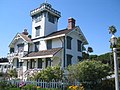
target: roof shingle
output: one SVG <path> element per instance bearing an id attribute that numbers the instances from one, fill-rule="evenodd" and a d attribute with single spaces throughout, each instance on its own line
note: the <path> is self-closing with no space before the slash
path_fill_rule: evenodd
<path id="1" fill-rule="evenodd" d="M 66 34 L 70 32 L 72 30 L 70 29 L 66 29 L 68 28 L 58 31 L 52 33 L 46 36 L 47 37 L 58 36 L 56 35 Z"/>
<path id="2" fill-rule="evenodd" d="M 30 38 L 26 35 L 22 34 L 20 34 L 26 41 L 31 42 L 32 42 Z"/>
<path id="3" fill-rule="evenodd" d="M 29 57 L 40 56 L 50 55 L 54 55 L 62 49 L 63 48 L 52 48 L 54 49 L 45 50 L 37 52 L 32 52 L 26 55 L 25 57 Z"/>

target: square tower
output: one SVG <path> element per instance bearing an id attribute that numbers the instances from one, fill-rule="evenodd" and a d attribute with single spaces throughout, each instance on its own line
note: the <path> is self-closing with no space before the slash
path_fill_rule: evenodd
<path id="1" fill-rule="evenodd" d="M 32 19 L 32 39 L 34 39 L 38 38 L 43 37 L 53 32 L 57 31 L 58 21 L 58 20 L 61 16 L 61 13 L 58 11 L 52 8 L 52 6 L 46 2 L 46 3 L 41 4 L 39 8 L 38 6 L 38 8 L 33 10 L 30 12 Z"/>

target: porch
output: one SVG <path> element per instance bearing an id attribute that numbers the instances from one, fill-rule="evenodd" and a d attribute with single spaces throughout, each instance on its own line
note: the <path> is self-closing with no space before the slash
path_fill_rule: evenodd
<path id="1" fill-rule="evenodd" d="M 22 69 L 23 74 L 20 75 L 22 75 L 22 79 L 27 79 L 28 75 L 29 77 L 46 68 L 49 66 L 61 65 L 62 63 L 63 58 L 62 54 L 63 56 L 62 48 L 58 48 L 56 49 L 45 50 L 37 52 L 33 52 L 29 54 L 25 57 L 21 58 L 23 60 L 23 64 Z"/>

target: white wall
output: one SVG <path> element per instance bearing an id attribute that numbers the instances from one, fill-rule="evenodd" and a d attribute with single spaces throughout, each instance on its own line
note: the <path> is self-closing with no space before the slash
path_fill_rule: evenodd
<path id="1" fill-rule="evenodd" d="M 79 36 L 79 35 L 76 31 L 72 31 L 74 32 L 68 34 L 68 36 L 72 37 L 72 40 L 71 49 L 67 49 L 67 44 L 66 47 L 66 54 L 69 54 L 73 56 L 72 59 L 72 64 L 74 64 L 78 63 L 78 61 L 77 56 L 81 56 L 82 58 L 82 52 L 79 52 L 77 48 L 77 40 L 81 40 L 82 41 Z M 66 59 L 67 61 L 67 56 Z"/>
<path id="2" fill-rule="evenodd" d="M 23 43 L 24 43 L 24 51 L 28 51 L 28 43 L 26 42 L 21 38 L 20 37 L 14 45 L 14 52 L 18 52 L 18 46 L 16 45 Z"/>
<path id="3" fill-rule="evenodd" d="M 15 44 L 14 45 L 14 52 L 18 52 L 18 46 L 17 45 L 21 43 L 25 43 L 23 39 L 19 38 Z"/>
<path id="4" fill-rule="evenodd" d="M 53 66 L 55 66 L 61 64 L 61 68 L 63 65 L 63 49 L 55 55 L 52 59 L 53 60 L 52 65 Z"/>
<path id="5" fill-rule="evenodd" d="M 56 18 L 56 22 L 54 23 L 49 22 L 48 19 L 47 15 L 44 15 L 48 13 L 46 13 L 42 14 L 42 16 L 41 21 L 40 21 L 36 23 L 35 20 L 32 20 L 32 39 L 45 36 L 55 31 L 57 31 L 57 23 L 58 25 L 57 20 Z M 36 38 L 35 34 L 36 30 L 35 27 L 37 27 L 40 26 L 41 27 L 40 32 L 40 36 L 37 36 Z"/>
<path id="6" fill-rule="evenodd" d="M 46 50 L 47 49 L 46 46 L 46 42 L 43 40 L 40 41 L 40 46 L 39 50 Z"/>
<path id="7" fill-rule="evenodd" d="M 44 31 L 45 27 L 44 29 L 45 25 L 45 17 L 43 16 L 44 17 L 40 19 L 42 20 L 36 23 L 35 20 L 32 20 L 32 39 L 37 38 L 35 35 L 36 35 L 36 31 L 35 27 L 41 26 L 39 27 L 41 27 L 40 32 L 40 36 L 38 36 L 38 37 L 42 36 L 40 37 L 44 36 Z"/>
<path id="8" fill-rule="evenodd" d="M 63 38 L 54 38 L 56 39 L 52 39 L 52 48 L 64 47 L 63 46 Z M 61 40 L 62 40 L 62 41 L 61 42 Z"/>

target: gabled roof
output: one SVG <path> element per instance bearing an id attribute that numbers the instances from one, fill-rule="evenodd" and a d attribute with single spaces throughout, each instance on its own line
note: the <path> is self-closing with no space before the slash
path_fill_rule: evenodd
<path id="1" fill-rule="evenodd" d="M 20 34 L 22 33 L 17 33 L 9 45 L 10 48 L 11 45 L 15 45 L 13 44 L 19 39 L 17 38 L 21 38 L 26 42 L 31 43 L 32 42 L 30 38 L 29 39 L 28 35 Z"/>
<path id="2" fill-rule="evenodd" d="M 21 34 L 19 34 L 23 37 L 21 38 L 24 38 L 25 41 L 30 42 L 31 42 L 31 40 L 27 35 Z"/>
<path id="3" fill-rule="evenodd" d="M 71 31 L 73 30 L 69 29 L 65 28 L 67 29 L 60 30 L 52 33 L 46 36 L 46 38 L 49 37 L 55 36 L 63 34 L 66 34 L 70 32 Z"/>
<path id="4" fill-rule="evenodd" d="M 88 44 L 88 42 L 84 35 L 79 27 L 80 26 L 77 26 L 72 29 L 68 29 L 68 28 L 54 32 L 50 34 L 45 37 L 46 40 L 49 39 L 60 37 L 64 36 L 73 31 L 76 30 L 79 32 L 80 36 L 83 40 L 84 45 L 85 44 Z"/>
<path id="5" fill-rule="evenodd" d="M 51 48 L 53 49 L 44 50 L 36 52 L 32 52 L 24 56 L 22 59 L 26 59 L 31 58 L 29 59 L 36 58 L 41 58 L 52 57 L 56 54 L 61 50 L 63 49 L 61 48 Z"/>

